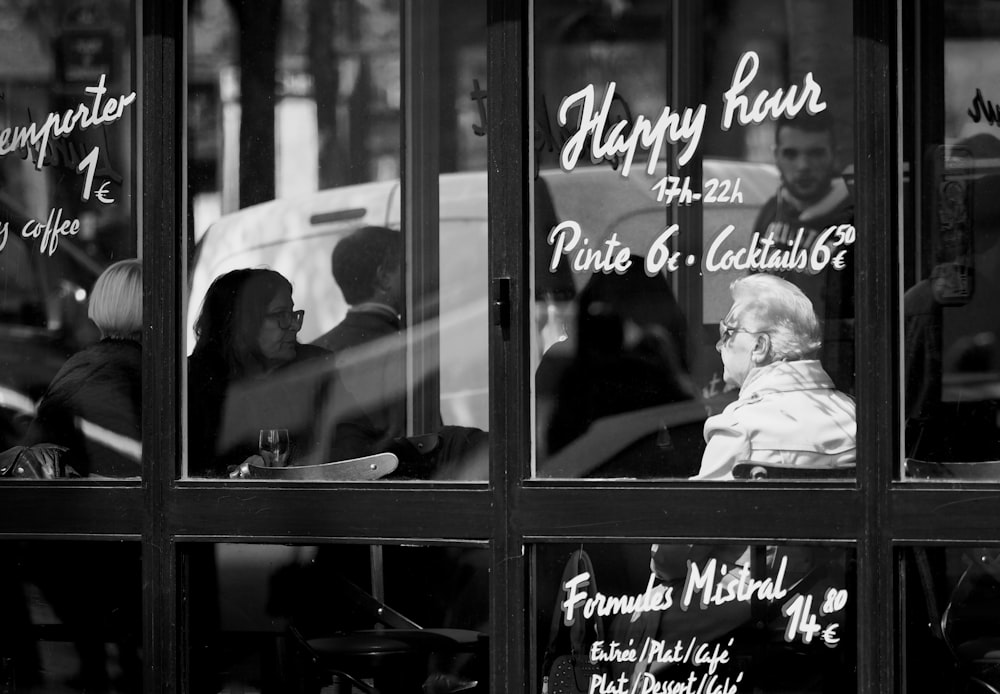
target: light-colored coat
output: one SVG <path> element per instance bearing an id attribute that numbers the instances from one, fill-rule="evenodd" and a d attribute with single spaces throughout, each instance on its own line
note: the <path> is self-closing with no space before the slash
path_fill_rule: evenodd
<path id="1" fill-rule="evenodd" d="M 852 398 L 834 388 L 832 380 L 816 359 L 772 363 L 752 370 L 742 385 L 739 398 L 705 423 L 704 434 L 707 445 L 696 480 L 732 480 L 734 466 L 738 461 L 813 468 L 853 467 L 856 459 L 856 407 Z"/>

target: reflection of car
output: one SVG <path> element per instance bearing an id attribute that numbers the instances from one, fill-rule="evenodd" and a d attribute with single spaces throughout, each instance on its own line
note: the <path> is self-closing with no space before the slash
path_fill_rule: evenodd
<path id="1" fill-rule="evenodd" d="M 307 311 L 299 339 L 309 343 L 336 325 L 344 316 L 348 307 L 331 274 L 331 251 L 339 240 L 362 225 L 379 225 L 398 229 L 400 217 L 399 181 L 385 181 L 322 191 L 299 198 L 282 199 L 254 206 L 223 217 L 209 228 L 201 240 L 192 276 L 187 318 L 189 352 L 194 346 L 193 325 L 210 282 L 216 277 L 236 268 L 268 266 L 292 281 L 294 305 Z M 487 275 L 486 182 L 484 174 L 457 174 L 441 176 L 440 225 L 440 297 L 425 297 L 426 302 L 438 299 L 440 338 L 441 412 L 445 423 L 487 428 Z"/>
<path id="2" fill-rule="evenodd" d="M 338 240 L 362 225 L 371 224 L 400 228 L 400 182 L 394 180 L 342 187 L 264 203 L 225 216 L 211 226 L 200 241 L 192 276 L 188 307 L 188 352 L 194 343 L 192 327 L 209 284 L 216 277 L 235 268 L 269 266 L 292 281 L 296 307 L 307 310 L 299 340 L 309 342 L 336 325 L 348 308 L 331 275 L 330 255 Z M 444 423 L 488 428 L 488 344 L 487 181 L 485 172 L 444 174 L 440 178 L 440 292 L 439 301 L 441 410 Z M 614 233 L 637 254 L 644 254 L 666 225 L 671 208 L 658 200 L 650 187 L 663 176 L 624 176 L 606 166 L 567 171 L 543 171 L 540 176 L 546 185 L 536 187 L 537 228 L 535 248 L 539 298 L 551 289 L 563 299 L 584 284 L 587 275 L 577 273 L 571 280 L 566 262 L 559 267 L 565 274 L 547 273 L 550 252 L 545 237 L 552 224 L 569 219 L 577 221 L 593 241 L 599 243 Z M 746 238 L 758 209 L 774 191 L 778 180 L 773 166 L 708 159 L 703 166 L 705 180 L 740 181 L 740 204 L 704 204 L 703 233 L 709 239 L 726 225 L 734 222 L 743 233 L 733 237 Z M 705 307 L 728 302 L 728 280 L 705 277 Z"/>
<path id="3" fill-rule="evenodd" d="M 0 397 L 0 450 L 16 444 L 34 411 L 35 404 L 66 359 L 73 353 L 98 337 L 97 329 L 86 316 L 86 295 L 103 268 L 67 240 L 63 239 L 54 255 L 42 255 L 11 233 L 0 255 Z"/>

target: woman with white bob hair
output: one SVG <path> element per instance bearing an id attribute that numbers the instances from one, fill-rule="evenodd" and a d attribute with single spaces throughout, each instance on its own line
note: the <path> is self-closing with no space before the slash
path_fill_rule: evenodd
<path id="1" fill-rule="evenodd" d="M 66 447 L 60 460 L 81 476 L 130 477 L 139 476 L 141 453 L 141 384 L 142 266 L 138 259 L 126 259 L 110 265 L 97 279 L 90 296 L 88 315 L 100 330 L 101 340 L 70 357 L 56 375 L 38 404 L 35 418 L 28 431 L 26 444 L 49 443 Z"/>
<path id="2" fill-rule="evenodd" d="M 732 480 L 734 464 L 744 462 L 807 468 L 853 467 L 856 459 L 856 407 L 852 398 L 836 389 L 833 382 L 816 357 L 822 333 L 811 302 L 797 286 L 770 274 L 753 274 L 735 280 L 730 288 L 734 304 L 720 325 L 720 337 L 716 345 L 723 361 L 725 382 L 740 388 L 738 399 L 705 423 L 704 434 L 707 445 L 696 480 Z"/>
<path id="3" fill-rule="evenodd" d="M 65 448 L 59 464 L 65 463 L 67 475 L 75 473 L 83 477 L 138 477 L 141 472 L 141 399 L 142 265 L 136 258 L 113 263 L 97 278 L 89 298 L 88 315 L 100 330 L 101 339 L 70 357 L 58 372 L 37 405 L 35 417 L 27 433 L 26 445 L 55 444 Z M 30 582 L 38 586 L 71 635 L 78 655 L 78 672 L 75 676 L 81 691 L 141 692 L 141 547 L 136 543 L 58 541 L 43 548 L 26 549 L 21 562 Z M 113 662 L 106 650 L 106 640 L 115 642 L 117 655 Z"/>

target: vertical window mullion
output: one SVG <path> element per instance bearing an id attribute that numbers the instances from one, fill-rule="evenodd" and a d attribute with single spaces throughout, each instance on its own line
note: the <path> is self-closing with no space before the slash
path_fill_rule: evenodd
<path id="1" fill-rule="evenodd" d="M 177 469 L 179 421 L 179 325 L 182 318 L 180 272 L 181 216 L 178 209 L 180 200 L 179 163 L 183 139 L 180 132 L 181 112 L 175 105 L 182 103 L 181 34 L 183 4 L 163 3 L 152 0 L 138 5 L 137 27 L 142 36 L 139 92 L 142 104 L 138 130 L 141 143 L 140 229 L 144 266 L 143 401 L 143 527 L 142 531 L 144 691 L 178 691 L 176 608 L 178 603 L 174 548 L 169 529 L 171 525 L 167 511 Z"/>
<path id="2" fill-rule="evenodd" d="M 487 78 L 488 210 L 491 325 L 490 330 L 490 483 L 493 501 L 492 572 L 490 618 L 493 629 L 491 655 L 491 689 L 495 692 L 530 691 L 527 675 L 526 623 L 527 607 L 526 566 L 522 531 L 514 511 L 523 480 L 529 473 L 530 451 L 529 343 L 528 330 L 531 289 L 528 284 L 528 204 L 526 196 L 528 151 L 528 20 L 531 2 L 487 1 Z"/>
<path id="3" fill-rule="evenodd" d="M 411 330 L 438 324 L 440 283 L 439 190 L 440 159 L 439 106 L 441 89 L 439 50 L 439 6 L 437 0 L 430 0 L 417 3 L 405 2 L 401 5 L 403 33 L 402 50 L 403 102 L 402 229 L 405 247 L 405 297 L 404 322 Z M 437 430 L 440 396 L 439 336 L 435 330 L 425 330 L 419 340 L 408 340 L 407 355 L 409 379 L 407 411 L 409 432 L 417 435 Z"/>
<path id="4" fill-rule="evenodd" d="M 858 680 L 860 692 L 892 692 L 893 662 L 893 602 L 883 597 L 894 593 L 889 495 L 890 485 L 899 454 L 898 377 L 896 370 L 897 263 L 895 236 L 897 217 L 895 88 L 895 8 L 886 3 L 872 3 L 856 0 L 855 5 L 855 108 L 856 216 L 859 235 L 857 286 L 857 349 L 858 363 L 858 479 L 863 499 L 864 533 L 859 539 L 858 596 Z"/>

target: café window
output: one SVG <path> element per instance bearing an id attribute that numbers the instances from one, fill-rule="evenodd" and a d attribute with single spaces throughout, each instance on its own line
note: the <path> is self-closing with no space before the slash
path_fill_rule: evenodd
<path id="1" fill-rule="evenodd" d="M 0 622 L 0 684 L 9 692 L 141 691 L 142 675 L 142 578 L 141 545 L 137 542 L 62 540 L 52 541 L 4 540 L 0 545 L 3 554 L 0 602 L 4 617 Z M 102 566 L 103 572 L 92 571 L 93 566 Z"/>
<path id="2" fill-rule="evenodd" d="M 188 475 L 195 477 L 355 479 L 486 480 L 489 415 L 486 126 L 485 121 L 485 2 L 439 2 L 429 12 L 390 0 L 372 3 L 283 3 L 269 19 L 218 0 L 200 3 L 189 15 L 188 133 L 189 283 L 186 304 Z"/>
<path id="3" fill-rule="evenodd" d="M 679 1 L 237 0 L 6 3 L 0 32 L 0 406 L 5 458 L 40 442 L 20 466 L 69 481 L 0 483 L 0 691 L 27 687 L 135 691 L 630 691 L 963 691 L 996 689 L 996 441 L 989 297 L 997 97 L 990 93 L 997 29 L 993 2 Z M 68 368 L 102 348 L 99 276 L 144 262 L 139 310 L 144 438 L 97 415 L 141 410 L 117 405 L 100 379 L 73 376 L 98 392 L 65 420 L 76 440 L 28 439 Z"/>
<path id="4" fill-rule="evenodd" d="M 476 545 L 357 544 L 285 545 L 250 543 L 190 543 L 185 546 L 191 580 L 188 654 L 195 691 L 291 691 L 401 692 L 463 687 L 468 691 L 489 691 L 488 552 Z"/>
<path id="5" fill-rule="evenodd" d="M 143 328 L 142 266 L 139 258 L 140 238 L 136 221 L 136 122 L 140 104 L 136 89 L 133 2 L 125 0 L 96 4 L 72 3 L 42 13 L 5 6 L 0 34 L 0 452 L 0 475 L 27 479 L 80 478 L 138 478 L 141 465 L 141 335 Z"/>
<path id="6" fill-rule="evenodd" d="M 851 3 L 733 3 L 695 4 L 679 18 L 672 4 L 607 5 L 566 16 L 558 3 L 535 3 L 533 94 L 534 316 L 532 338 L 535 474 L 542 478 L 688 478 L 718 480 L 764 475 L 852 476 L 856 457 L 854 288 L 853 63 L 835 45 L 851 46 L 853 31 Z"/>
<path id="7" fill-rule="evenodd" d="M 531 623 L 539 635 L 534 660 L 542 691 L 587 691 L 585 684 L 610 691 L 704 691 L 817 692 L 854 690 L 856 649 L 854 585 L 855 561 L 853 549 L 789 544 L 781 547 L 739 544 L 688 544 L 660 542 L 651 544 L 630 543 L 548 544 L 534 547 L 537 611 Z"/>
<path id="8" fill-rule="evenodd" d="M 1000 25 L 995 12 L 982 12 L 964 2 L 946 2 L 936 6 L 922 5 L 919 13 L 921 25 L 919 60 L 926 69 L 915 71 L 906 83 L 914 95 L 922 94 L 927 105 L 910 125 L 908 144 L 909 175 L 906 180 L 906 218 L 902 227 L 903 265 L 903 325 L 905 448 L 905 479 L 997 480 L 999 412 L 997 382 L 1000 359 L 996 313 L 992 305 L 999 292 L 994 282 L 997 232 L 1000 227 L 1000 138 L 996 88 L 997 71 L 993 58 L 1000 43 Z"/>

